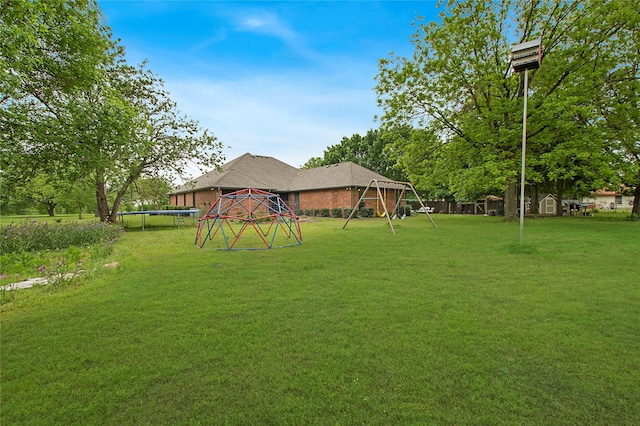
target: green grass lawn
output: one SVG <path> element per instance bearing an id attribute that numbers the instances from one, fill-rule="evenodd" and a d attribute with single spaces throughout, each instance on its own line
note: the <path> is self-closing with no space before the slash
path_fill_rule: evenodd
<path id="1" fill-rule="evenodd" d="M 116 243 L 112 259 L 121 266 L 82 283 L 50 291 L 43 289 L 22 290 L 3 308 L 1 330 L 1 425 L 99 424 L 104 425 L 141 424 L 343 425 L 448 424 L 640 425 L 640 223 L 609 217 L 528 219 L 525 224 L 525 246 L 519 246 L 519 223 L 503 223 L 501 218 L 434 215 L 438 230 L 423 216 L 395 222 L 396 235 L 392 236 L 385 219 L 352 220 L 343 231 L 343 220 L 328 219 L 302 223 L 303 245 L 268 251 L 223 251 L 194 248 L 195 226 L 129 232 Z"/>

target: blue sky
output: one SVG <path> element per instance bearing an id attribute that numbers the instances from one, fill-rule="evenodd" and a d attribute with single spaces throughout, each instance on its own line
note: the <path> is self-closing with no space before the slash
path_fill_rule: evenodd
<path id="1" fill-rule="evenodd" d="M 149 68 L 163 79 L 166 87 L 182 112 L 199 121 L 202 126 L 212 131 L 225 146 L 224 151 L 227 161 L 247 152 L 275 157 L 298 168 L 312 157 L 322 156 L 325 149 L 356 133 L 362 134 L 379 126 L 373 117 L 379 113 L 374 90 L 378 61 L 392 52 L 407 57 L 413 52 L 409 39 L 416 29 L 411 25 L 417 15 L 430 20 L 437 17 L 436 1 L 321 1 L 315 2 L 223 1 L 139 1 L 97 0 L 114 35 L 125 46 L 128 62 L 136 64 L 147 58 Z"/>

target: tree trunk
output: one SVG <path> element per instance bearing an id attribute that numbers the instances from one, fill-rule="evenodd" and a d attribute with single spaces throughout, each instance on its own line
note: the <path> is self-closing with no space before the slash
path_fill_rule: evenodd
<path id="1" fill-rule="evenodd" d="M 96 196 L 98 215 L 101 222 L 105 222 L 109 221 L 109 207 L 105 191 L 105 182 L 99 178 L 96 182 Z"/>
<path id="2" fill-rule="evenodd" d="M 562 201 L 564 185 L 562 180 L 558 180 L 556 183 L 556 216 L 560 217 L 563 216 L 563 208 Z"/>
<path id="3" fill-rule="evenodd" d="M 515 182 L 509 182 L 505 190 L 504 199 L 504 221 L 512 221 L 516 219 L 517 215 L 517 205 L 516 186 Z"/>
<path id="4" fill-rule="evenodd" d="M 142 166 L 138 166 L 129 176 L 120 189 L 117 194 L 113 204 L 109 218 L 109 222 L 116 222 L 117 218 L 117 213 L 120 205 L 124 196 L 130 187 L 133 183 L 140 175 L 143 168 Z"/>
<path id="5" fill-rule="evenodd" d="M 110 223 L 111 222 L 116 222 L 117 218 L 117 214 L 119 207 L 120 204 L 122 200 L 123 194 L 119 193 L 114 201 L 109 218 Z"/>
<path id="6" fill-rule="evenodd" d="M 634 193 L 634 198 L 633 203 L 632 214 L 634 214 L 640 217 L 640 178 L 638 182 L 636 185 Z"/>
<path id="7" fill-rule="evenodd" d="M 48 216 L 51 217 L 55 217 L 55 208 L 57 204 L 56 203 L 48 202 L 47 204 L 47 208 Z"/>
<path id="8" fill-rule="evenodd" d="M 535 215 L 539 214 L 538 195 L 538 184 L 534 182 L 531 186 L 531 192 L 530 201 L 531 199 L 530 209 L 529 213 Z"/>

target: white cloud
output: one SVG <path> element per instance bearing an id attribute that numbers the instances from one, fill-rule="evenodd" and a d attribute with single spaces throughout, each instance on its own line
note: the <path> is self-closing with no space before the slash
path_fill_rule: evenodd
<path id="1" fill-rule="evenodd" d="M 236 19 L 235 29 L 239 31 L 245 31 L 268 35 L 277 37 L 290 44 L 299 38 L 295 32 L 275 14 L 271 12 L 261 11 L 256 11 L 254 12 L 246 12 L 247 14 L 243 16 L 237 16 Z"/>
<path id="2" fill-rule="evenodd" d="M 234 9 L 233 13 L 229 15 L 229 19 L 234 30 L 238 32 L 246 32 L 275 38 L 281 41 L 291 50 L 302 57 L 309 59 L 315 60 L 323 56 L 309 48 L 306 38 L 299 32 L 294 29 L 291 25 L 270 9 L 266 10 L 255 8 L 249 8 L 247 9 Z"/>
<path id="3" fill-rule="evenodd" d="M 334 85 L 322 85 L 322 78 L 317 81 L 297 81 L 293 75 L 267 76 L 220 82 L 204 79 L 166 82 L 166 86 L 182 112 L 198 120 L 202 126 L 211 130 L 225 146 L 224 152 L 228 161 L 247 152 L 255 154 L 272 156 L 296 167 L 302 166 L 310 157 L 321 156 L 328 146 L 340 143 L 342 137 L 358 133 L 363 134 L 374 126 L 373 117 L 376 113 L 374 92 L 368 88 L 338 88 Z"/>

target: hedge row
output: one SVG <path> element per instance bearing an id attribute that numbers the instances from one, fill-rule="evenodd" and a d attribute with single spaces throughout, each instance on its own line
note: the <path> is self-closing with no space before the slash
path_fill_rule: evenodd
<path id="1" fill-rule="evenodd" d="M 295 213 L 300 216 L 304 215 L 314 217 L 348 218 L 352 211 L 352 208 L 334 208 L 330 209 L 324 208 L 312 209 L 301 210 Z M 375 209 L 370 207 L 361 207 L 357 216 L 365 218 L 373 217 L 375 214 Z M 411 206 L 409 205 L 402 205 L 398 207 L 399 216 L 405 215 L 410 216 L 412 211 Z"/>

